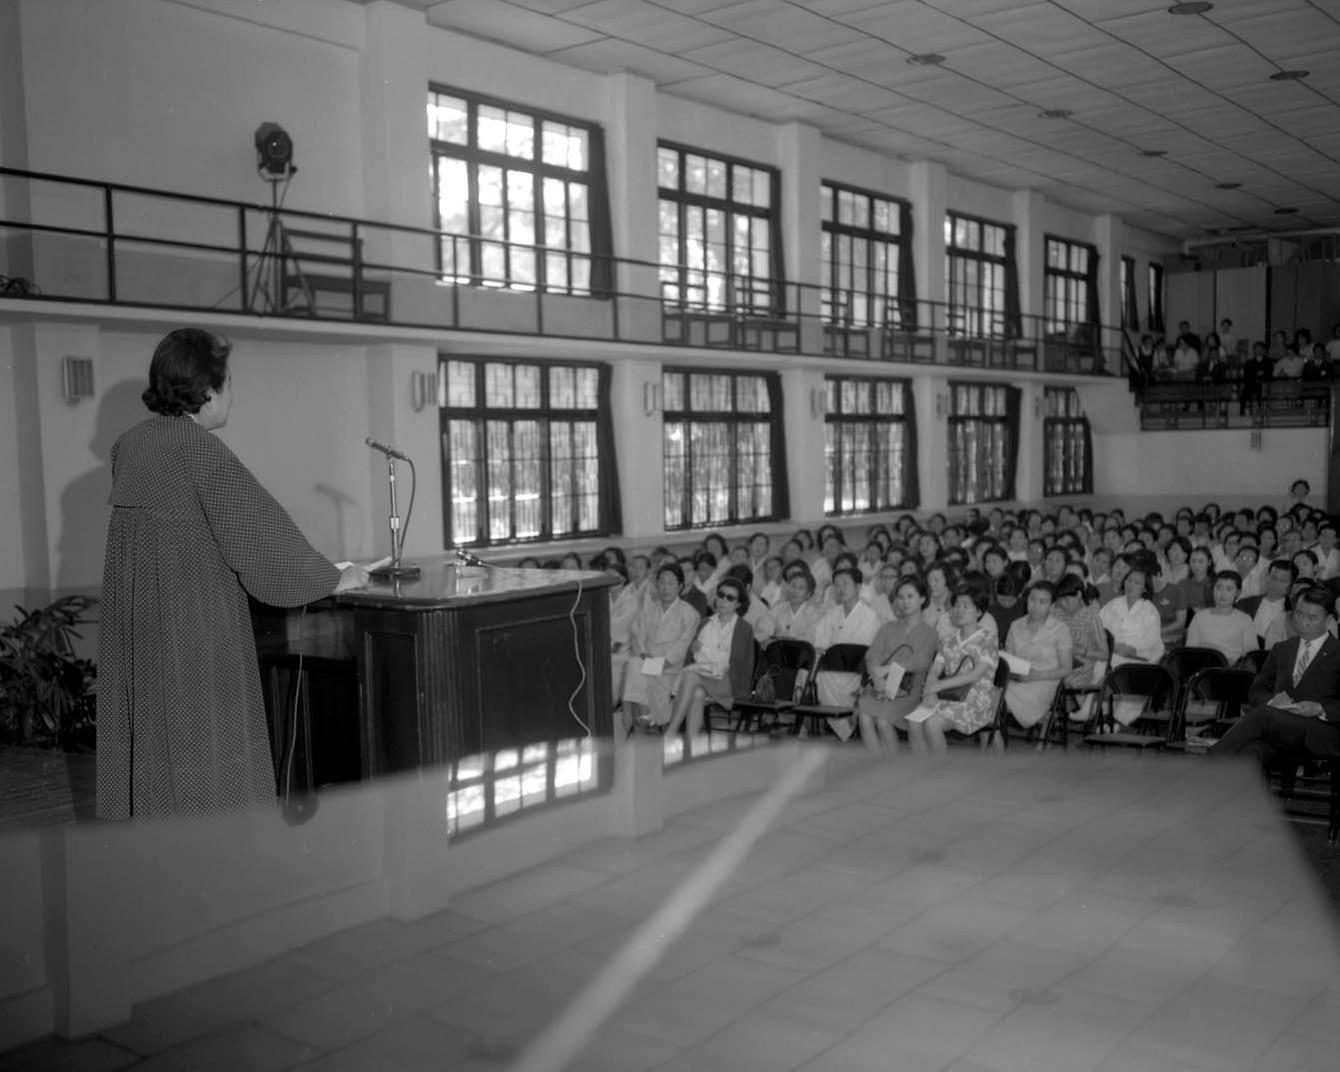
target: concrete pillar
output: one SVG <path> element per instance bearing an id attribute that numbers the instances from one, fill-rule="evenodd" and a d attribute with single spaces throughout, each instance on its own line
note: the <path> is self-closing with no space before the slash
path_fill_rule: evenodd
<path id="1" fill-rule="evenodd" d="M 618 466 L 622 511 L 623 535 L 632 538 L 660 536 L 665 526 L 663 496 L 664 457 L 662 367 L 660 362 L 630 359 L 614 362 L 611 383 L 612 418 L 618 457 L 607 461 Z"/>
<path id="2" fill-rule="evenodd" d="M 1107 371 L 1115 374 L 1121 370 L 1121 306 L 1120 263 L 1124 240 L 1124 222 L 1113 214 L 1105 214 L 1097 217 L 1094 223 L 1094 241 L 1099 253 L 1098 284 L 1101 322 L 1104 327 L 1100 335 L 1100 342 Z"/>
<path id="3" fill-rule="evenodd" d="M 916 268 L 919 303 L 919 323 L 922 331 L 933 330 L 936 335 L 936 362 L 942 364 L 947 361 L 947 349 L 945 340 L 947 288 L 947 265 L 944 235 L 944 222 L 947 210 L 947 171 L 942 164 L 919 160 L 908 167 L 908 188 L 915 224 L 913 243 L 913 251 Z M 923 504 L 926 489 L 923 483 Z"/>
<path id="4" fill-rule="evenodd" d="M 606 77 L 605 114 L 605 137 L 614 255 L 626 259 L 617 266 L 616 279 L 620 338 L 659 341 L 661 336 L 658 276 L 658 211 L 656 147 L 656 94 L 654 82 L 639 75 L 621 72 Z"/>
<path id="5" fill-rule="evenodd" d="M 791 517 L 798 524 L 812 524 L 824 517 L 825 468 L 825 440 L 824 415 L 825 383 L 822 371 L 815 369 L 787 369 L 781 372 L 784 402 L 783 424 L 785 430 Z"/>
<path id="6" fill-rule="evenodd" d="M 948 395 L 948 380 L 942 375 L 917 376 L 912 382 L 912 396 L 916 410 L 918 433 L 918 477 L 920 488 L 920 511 L 944 510 L 948 504 L 948 435 L 947 431 Z"/>
<path id="7" fill-rule="evenodd" d="M 1043 465 L 1043 420 L 1045 413 L 1043 406 L 1045 385 L 1038 381 L 1026 381 L 1015 385 L 1021 389 L 1020 408 L 1020 441 L 1018 447 L 1015 496 L 1019 501 L 1032 502 L 1042 499 L 1045 483 L 1045 475 Z"/>
<path id="8" fill-rule="evenodd" d="M 1043 217 L 1046 203 L 1044 196 L 1036 190 L 1024 189 L 1012 194 L 1012 220 L 1016 228 L 1016 252 L 1020 289 L 1020 308 L 1025 317 L 1024 338 L 1039 338 L 1040 332 L 1029 318 L 1042 316 L 1044 312 L 1044 279 L 1045 249 Z"/>
<path id="9" fill-rule="evenodd" d="M 818 239 L 821 229 L 819 194 L 822 178 L 821 158 L 822 140 L 818 130 L 796 123 L 789 123 L 776 129 L 778 156 L 782 171 L 781 231 L 785 239 L 783 249 L 787 281 L 798 286 L 788 287 L 788 311 L 798 310 L 801 317 L 801 351 L 811 353 L 820 352 L 823 346 L 818 285 L 820 277 L 820 248 Z"/>
<path id="10" fill-rule="evenodd" d="M 405 556 L 438 553 L 444 544 L 439 411 L 433 391 L 437 374 L 438 354 L 431 344 L 388 343 L 367 348 L 367 432 L 363 434 L 396 447 L 419 462 L 419 479 L 410 526 L 405 531 L 403 549 Z M 378 558 L 390 553 L 388 461 L 381 453 L 368 451 L 368 466 L 373 542 L 371 557 Z M 404 520 L 409 503 L 410 473 L 407 465 L 397 462 L 398 513 Z M 417 373 L 426 379 L 428 393 L 422 409 L 416 410 L 413 384 Z"/>

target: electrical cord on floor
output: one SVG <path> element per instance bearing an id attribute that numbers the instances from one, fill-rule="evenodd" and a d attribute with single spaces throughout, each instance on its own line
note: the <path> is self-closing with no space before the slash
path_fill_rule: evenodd
<path id="1" fill-rule="evenodd" d="M 574 653 L 581 677 L 578 683 L 568 698 L 568 708 L 572 717 L 582 728 L 588 739 L 592 737 L 592 732 L 588 724 L 581 719 L 575 708 L 575 699 L 586 685 L 587 679 L 587 672 L 581 656 L 579 632 L 576 620 L 576 614 L 583 592 L 582 584 L 579 576 L 577 583 L 577 589 L 574 600 L 569 612 L 569 618 L 572 630 Z"/>
<path id="2" fill-rule="evenodd" d="M 303 684 L 304 653 L 301 646 L 301 639 L 304 634 L 305 619 L 307 607 L 303 605 L 300 616 L 298 659 L 292 708 L 287 726 L 286 745 L 281 765 L 282 771 L 281 808 L 284 819 L 291 825 L 298 825 L 309 821 L 316 813 L 318 806 L 315 786 L 309 786 L 305 792 L 295 798 L 292 791 L 293 769 L 295 760 L 299 725 L 298 715 Z"/>

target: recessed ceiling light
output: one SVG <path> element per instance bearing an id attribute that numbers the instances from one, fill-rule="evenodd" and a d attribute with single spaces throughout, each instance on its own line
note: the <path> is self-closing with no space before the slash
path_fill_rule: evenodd
<path id="1" fill-rule="evenodd" d="M 1227 190 L 1233 190 L 1238 189 L 1243 185 L 1239 182 L 1223 182 L 1216 184 L 1216 189 Z"/>
<path id="2" fill-rule="evenodd" d="M 1140 155 L 1147 158 L 1158 158 L 1166 155 L 1166 150 L 1141 150 Z"/>
<path id="3" fill-rule="evenodd" d="M 1310 72 L 1306 70 L 1296 69 L 1290 70 L 1280 70 L 1270 75 L 1269 79 L 1273 81 L 1281 82 L 1301 80 L 1307 77 Z"/>
<path id="4" fill-rule="evenodd" d="M 1296 214 L 1299 210 L 1295 207 L 1282 207 L 1274 210 L 1275 215 L 1289 215 Z"/>
<path id="5" fill-rule="evenodd" d="M 1213 8 L 1213 3 L 1202 0 L 1187 0 L 1187 2 L 1176 3 L 1168 8 L 1168 12 L 1175 15 L 1197 15 L 1205 13 Z"/>
<path id="6" fill-rule="evenodd" d="M 946 57 L 941 54 L 932 52 L 930 53 L 916 54 L 908 57 L 907 63 L 920 66 L 936 66 L 943 65 L 946 61 Z"/>
<path id="7" fill-rule="evenodd" d="M 1072 117 L 1073 113 L 1070 109 L 1048 109 L 1039 113 L 1040 117 L 1046 119 L 1064 119 Z"/>

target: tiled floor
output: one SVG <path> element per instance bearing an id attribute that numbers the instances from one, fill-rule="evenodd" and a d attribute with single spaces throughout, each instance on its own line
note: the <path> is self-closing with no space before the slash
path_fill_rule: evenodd
<path id="1" fill-rule="evenodd" d="M 1206 1070 L 1332 1070 L 1340 1044 L 1340 959 L 1328 903 L 1272 803 L 1247 769 L 1133 756 L 952 757 L 947 763 L 869 763 L 848 750 L 833 760 L 826 787 L 792 803 L 685 936 L 675 941 L 572 1066 L 584 1070 L 911 1072 Z M 504 1069 L 751 805 L 741 798 L 686 814 L 655 835 L 635 841 L 611 839 L 457 899 L 448 912 L 414 923 L 378 922 L 339 934 L 258 967 L 141 1005 L 130 1022 L 77 1045 L 44 1043 L 0 1057 L 0 1070 L 383 1070 Z"/>

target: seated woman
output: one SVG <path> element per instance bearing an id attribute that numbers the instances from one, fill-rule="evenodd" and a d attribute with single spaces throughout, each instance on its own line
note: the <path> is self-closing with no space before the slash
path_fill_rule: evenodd
<path id="1" fill-rule="evenodd" d="M 621 701 L 633 623 L 642 608 L 642 594 L 629 580 L 626 568 L 618 562 L 608 560 L 604 571 L 619 578 L 621 583 L 610 588 L 610 628 L 612 677 L 613 687 L 612 692 L 616 705 Z"/>
<path id="2" fill-rule="evenodd" d="M 857 703 L 859 731 L 867 749 L 876 754 L 897 752 L 897 729 L 907 730 L 906 716 L 920 701 L 923 678 L 933 661 L 938 645 L 938 636 L 933 628 L 925 624 L 921 614 L 929 595 L 920 578 L 905 578 L 897 583 L 892 605 L 895 617 L 881 626 L 871 642 L 866 655 L 866 669 L 871 682 L 862 692 Z M 891 667 L 896 663 L 904 672 L 896 698 L 890 697 L 886 689 Z"/>
<path id="3" fill-rule="evenodd" d="M 1188 646 L 1212 648 L 1221 652 L 1232 666 L 1246 651 L 1258 649 L 1258 638 L 1253 618 L 1235 606 L 1240 594 L 1241 578 L 1235 571 L 1222 571 L 1215 575 L 1213 586 L 1213 606 L 1196 611 L 1188 628 L 1187 639 Z"/>
<path id="4" fill-rule="evenodd" d="M 1026 729 L 1040 722 L 1050 707 L 1058 682 L 1066 677 L 1073 668 L 1073 642 L 1069 627 L 1052 614 L 1057 586 L 1045 580 L 1034 583 L 1027 592 L 1027 614 L 1013 622 L 1006 639 L 1005 651 L 1030 663 L 1027 675 L 1012 678 L 1006 688 L 1006 703 L 1017 723 Z"/>
<path id="5" fill-rule="evenodd" d="M 947 748 L 945 732 L 952 729 L 967 735 L 987 726 L 994 718 L 997 695 L 992 680 L 999 656 L 995 635 L 980 624 L 988 603 L 986 591 L 974 585 L 961 585 L 954 590 L 950 611 L 953 630 L 940 638 L 938 652 L 923 688 L 921 704 L 907 716 L 909 741 L 914 751 L 944 752 Z M 939 694 L 945 690 L 964 685 L 970 686 L 963 699 L 940 699 Z"/>
<path id="6" fill-rule="evenodd" d="M 1063 679 L 1066 688 L 1086 688 L 1098 684 L 1096 667 L 1106 664 L 1109 654 L 1106 635 L 1096 606 L 1085 602 L 1084 596 L 1085 586 L 1081 578 L 1070 574 L 1058 582 L 1055 589 L 1052 612 L 1053 617 L 1069 629 L 1071 636 L 1072 671 Z"/>
<path id="7" fill-rule="evenodd" d="M 923 613 L 923 617 L 927 624 L 936 629 L 938 635 L 943 637 L 953 631 L 949 611 L 952 590 L 957 583 L 957 577 L 951 566 L 941 561 L 935 561 L 927 568 L 924 575 L 929 595 L 927 605 Z"/>
<path id="8" fill-rule="evenodd" d="M 661 566 L 656 575 L 654 598 L 646 600 L 631 629 L 623 697 L 626 714 L 644 728 L 660 726 L 668 722 L 671 714 L 670 704 L 673 687 L 700 622 L 699 613 L 680 597 L 684 584 L 684 574 L 677 564 L 668 563 Z"/>
<path id="9" fill-rule="evenodd" d="M 814 643 L 819 620 L 822 616 L 822 610 L 813 600 L 816 581 L 806 566 L 794 564 L 786 569 L 783 597 L 759 621 L 755 628 L 755 635 L 760 643 L 765 644 L 778 637 L 787 637 Z"/>
<path id="10" fill-rule="evenodd" d="M 1187 613 L 1186 592 L 1182 586 L 1169 584 L 1157 559 L 1149 563 L 1151 569 L 1150 592 L 1149 597 L 1159 614 L 1161 634 L 1165 649 L 1181 645 L 1185 634 Z"/>
<path id="11" fill-rule="evenodd" d="M 834 571 L 833 590 L 837 602 L 825 612 L 817 627 L 815 645 L 820 654 L 836 644 L 870 645 L 881 624 L 873 610 L 859 599 L 860 577 L 858 568 L 845 566 Z M 818 701 L 821 705 L 842 706 L 852 704 L 860 686 L 861 674 L 842 671 L 825 671 L 816 673 L 815 684 Z M 830 726 L 842 740 L 848 739 L 855 730 L 848 718 L 834 718 L 828 720 Z"/>
<path id="12" fill-rule="evenodd" d="M 685 725 L 691 746 L 701 733 L 705 705 L 710 700 L 729 711 L 737 698 L 747 697 L 751 689 L 754 663 L 753 632 L 740 612 L 749 608 L 748 586 L 737 577 L 728 574 L 717 583 L 715 594 L 716 614 L 703 620 L 691 646 L 692 660 L 679 677 L 671 718 L 666 730 L 668 736 L 676 733 Z"/>
<path id="13" fill-rule="evenodd" d="M 1114 666 L 1133 661 L 1158 662 L 1165 652 L 1159 613 L 1150 600 L 1152 567 L 1138 556 L 1123 556 L 1129 567 L 1122 580 L 1122 594 L 1108 602 L 1100 612 L 1100 621 L 1113 636 L 1113 650 L 1110 663 Z"/>
<path id="14" fill-rule="evenodd" d="M 755 579 L 759 597 L 765 608 L 773 607 L 782 600 L 784 587 L 783 573 L 784 567 L 783 559 L 776 555 L 769 555 L 763 559 L 761 584 L 757 583 L 760 579 L 756 573 Z"/>

